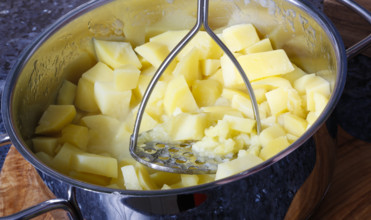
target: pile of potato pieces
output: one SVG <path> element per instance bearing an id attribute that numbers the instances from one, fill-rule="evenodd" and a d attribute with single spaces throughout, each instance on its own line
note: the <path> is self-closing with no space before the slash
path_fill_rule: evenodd
<path id="1" fill-rule="evenodd" d="M 242 79 L 233 64 L 214 41 L 203 31 L 198 33 L 169 66 L 157 84 L 150 98 L 143 116 L 140 132 L 151 130 L 149 138 L 168 141 L 194 141 L 193 150 L 199 154 L 222 158 L 226 161 L 220 164 L 215 175 L 193 175 L 166 173 L 150 169 L 135 161 L 129 154 L 129 140 L 133 127 L 139 104 L 148 85 L 158 67 L 169 53 L 188 31 L 168 31 L 150 38 L 148 42 L 133 49 L 130 43 L 123 42 L 93 39 L 97 60 L 97 64 L 84 73 L 76 85 L 66 80 L 62 84 L 55 104 L 49 106 L 43 114 L 35 131 L 35 136 L 32 140 L 34 152 L 44 163 L 73 178 L 98 185 L 127 190 L 148 190 L 181 188 L 214 181 L 246 170 L 277 154 L 291 144 L 311 126 L 327 104 L 330 94 L 330 83 L 314 73 L 308 74 L 290 62 L 284 50 L 280 49 L 274 50 L 268 38 L 260 39 L 253 24 L 240 24 L 226 28 L 218 35 L 233 53 L 243 68 L 252 84 L 258 104 L 263 129 L 259 136 L 256 132 L 256 124 L 249 95 Z"/>

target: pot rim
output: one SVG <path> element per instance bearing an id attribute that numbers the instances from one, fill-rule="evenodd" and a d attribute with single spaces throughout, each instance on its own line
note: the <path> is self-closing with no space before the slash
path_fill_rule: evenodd
<path id="1" fill-rule="evenodd" d="M 5 128 L 10 138 L 12 143 L 25 159 L 31 163 L 35 168 L 45 174 L 76 187 L 92 191 L 104 193 L 113 193 L 121 195 L 134 196 L 165 196 L 183 193 L 190 193 L 203 191 L 245 178 L 270 166 L 285 157 L 298 148 L 311 137 L 325 122 L 331 114 L 340 98 L 345 85 L 347 66 L 347 58 L 344 45 L 340 35 L 330 20 L 320 11 L 308 2 L 296 0 L 283 0 L 307 13 L 312 17 L 325 32 L 329 38 L 331 42 L 336 56 L 338 73 L 336 79 L 336 83 L 330 99 L 326 107 L 313 125 L 296 141 L 280 153 L 262 163 L 242 172 L 223 179 L 218 180 L 208 183 L 184 188 L 165 190 L 122 190 L 100 186 L 80 181 L 61 174 L 47 166 L 38 159 L 31 150 L 27 148 L 20 134 L 15 128 L 14 123 L 11 119 L 13 106 L 11 104 L 13 94 L 13 90 L 21 73 L 23 68 L 38 48 L 48 39 L 65 25 L 84 14 L 96 8 L 113 1 L 114 0 L 92 0 L 74 9 L 60 18 L 55 22 L 49 26 L 23 51 L 10 71 L 7 77 L 1 102 L 1 112 Z"/>

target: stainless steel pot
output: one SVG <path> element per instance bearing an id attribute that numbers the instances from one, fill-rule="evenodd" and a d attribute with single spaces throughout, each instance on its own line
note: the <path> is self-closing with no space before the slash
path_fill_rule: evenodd
<path id="1" fill-rule="evenodd" d="M 37 214 L 57 208 L 65 208 L 72 218 L 100 219 L 163 218 L 235 218 L 258 219 L 307 218 L 325 194 L 330 181 L 335 153 L 336 121 L 330 116 L 340 97 L 345 83 L 347 58 L 351 57 L 371 42 L 371 35 L 352 49 L 345 50 L 340 36 L 329 20 L 320 12 L 307 3 L 296 0 L 242 0 L 238 1 L 224 0 L 210 1 L 210 26 L 214 29 L 235 23 L 248 22 L 255 25 L 261 35 L 270 37 L 275 47 L 285 49 L 292 61 L 308 72 L 317 72 L 331 82 L 332 92 L 330 100 L 323 113 L 309 130 L 292 145 L 274 157 L 253 168 L 233 176 L 207 184 L 186 188 L 162 191 L 141 191 L 119 190 L 88 184 L 65 176 L 48 167 L 38 159 L 31 150 L 30 140 L 40 115 L 55 98 L 58 89 L 64 78 L 75 81 L 83 72 L 94 64 L 95 58 L 91 43 L 91 37 L 125 37 L 135 45 L 144 42 L 144 32 L 150 29 L 154 22 L 173 13 L 183 16 L 196 16 L 196 1 L 166 0 L 119 0 L 115 1 L 91 1 L 67 14 L 50 27 L 24 51 L 8 76 L 2 99 L 2 114 L 8 135 L 2 141 L 6 143 L 10 139 L 17 149 L 39 172 L 44 181 L 56 196 L 63 199 L 51 200 L 12 216 L 10 218 L 32 217 Z M 364 16 L 371 23 L 371 15 L 349 0 L 340 0 Z M 179 21 L 169 21 L 173 28 L 190 28 L 194 25 Z"/>

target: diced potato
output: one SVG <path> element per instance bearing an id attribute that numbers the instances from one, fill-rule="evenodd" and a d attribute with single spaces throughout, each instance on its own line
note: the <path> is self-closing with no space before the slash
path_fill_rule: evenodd
<path id="1" fill-rule="evenodd" d="M 218 81 L 210 79 L 206 80 L 200 80 L 195 82 L 192 86 L 192 93 L 199 107 L 209 106 L 214 105 L 215 101 L 219 98 L 222 92 L 222 86 Z"/>
<path id="2" fill-rule="evenodd" d="M 140 55 L 146 59 L 148 61 L 155 67 L 158 68 L 167 56 L 169 53 L 169 49 L 168 51 L 167 46 L 160 43 L 154 42 L 149 42 L 135 48 L 135 51 Z"/>
<path id="3" fill-rule="evenodd" d="M 165 111 L 168 115 L 172 115 L 176 108 L 178 108 L 184 112 L 195 112 L 198 110 L 198 106 L 192 94 L 184 77 L 185 76 L 178 76 L 169 82 L 165 93 L 164 100 L 164 105 Z"/>
<path id="4" fill-rule="evenodd" d="M 307 73 L 306 73 L 301 69 L 294 64 L 293 63 L 294 69 L 294 70 L 282 76 L 286 79 L 290 81 L 293 86 L 294 84 L 294 82 L 298 79 L 305 75 L 307 75 Z"/>
<path id="5" fill-rule="evenodd" d="M 222 36 L 224 41 L 226 45 L 232 52 L 236 52 L 246 48 L 256 43 L 260 40 L 254 26 L 250 24 L 240 24 L 238 25 L 234 25 L 227 28 L 223 30 Z"/>
<path id="6" fill-rule="evenodd" d="M 140 132 L 144 132 L 153 129 L 158 123 L 159 122 L 152 117 L 145 111 L 142 116 L 142 119 L 140 127 Z M 133 110 L 133 115 L 135 116 L 135 120 L 138 113 L 138 108 L 137 108 Z"/>
<path id="7" fill-rule="evenodd" d="M 223 78 L 223 85 L 228 88 L 232 88 L 239 89 L 246 88 L 246 87 L 242 78 L 240 74 L 237 70 L 235 66 L 228 56 L 225 53 L 220 59 L 221 67 L 221 71 Z M 238 57 L 242 55 L 235 52 L 234 56 L 238 61 Z"/>
<path id="8" fill-rule="evenodd" d="M 181 174 L 181 182 L 183 186 L 184 187 L 188 187 L 193 186 L 198 184 L 199 178 L 197 175 L 191 175 L 185 174 Z"/>
<path id="9" fill-rule="evenodd" d="M 267 146 L 270 141 L 281 136 L 285 136 L 286 134 L 285 130 L 279 125 L 277 124 L 274 125 L 265 129 L 260 133 L 259 138 L 260 142 L 263 147 L 263 148 Z"/>
<path id="10" fill-rule="evenodd" d="M 266 93 L 266 95 L 267 101 L 271 111 L 272 115 L 276 115 L 280 113 L 284 112 L 288 110 L 287 101 L 288 103 L 288 93 L 287 89 L 283 88 L 280 87 L 280 88 L 275 89 Z"/>
<path id="11" fill-rule="evenodd" d="M 256 53 L 270 51 L 274 50 L 273 49 L 270 41 L 269 38 L 266 38 L 246 48 L 241 51 L 243 54 Z"/>
<path id="12" fill-rule="evenodd" d="M 141 64 L 137 56 L 133 50 L 130 44 L 131 43 L 124 42 L 120 42 L 100 40 L 94 39 L 94 46 L 95 50 L 98 60 L 110 66 L 114 69 L 127 64 L 131 64 L 137 67 L 137 68 L 141 68 Z"/>
<path id="13" fill-rule="evenodd" d="M 133 165 L 129 165 L 121 167 L 121 169 L 123 176 L 124 180 L 124 184 L 127 190 L 142 190 L 143 188 L 141 187 L 139 179 L 137 174 Z"/>
<path id="14" fill-rule="evenodd" d="M 281 75 L 288 73 L 294 70 L 293 66 L 286 54 L 284 50 L 279 49 L 279 50 L 268 51 L 266 52 L 256 53 L 245 55 L 238 57 L 238 61 L 239 61 L 247 76 L 250 81 L 253 81 L 259 79 L 265 78 L 265 77 Z M 266 61 L 269 60 L 269 62 Z"/>
<path id="15" fill-rule="evenodd" d="M 85 153 L 77 153 L 73 155 L 72 154 L 71 163 L 71 168 L 79 172 L 92 173 L 90 174 L 100 175 L 108 177 L 116 178 L 118 174 L 118 166 L 117 159 L 116 159 L 112 157 L 103 156 L 95 154 L 87 153 L 83 152 Z"/>
<path id="16" fill-rule="evenodd" d="M 302 118 L 297 116 L 290 113 L 287 113 L 283 115 L 283 125 L 286 130 L 290 133 L 299 137 L 306 131 L 307 127 L 308 124 L 306 120 Z"/>
<path id="17" fill-rule="evenodd" d="M 204 31 L 199 31 L 196 35 L 179 53 L 177 57 L 178 60 L 180 60 L 186 56 L 189 52 L 191 50 L 194 48 L 198 49 L 200 53 L 200 59 L 218 59 L 223 54 L 222 50 L 210 36 Z"/>
<path id="18" fill-rule="evenodd" d="M 330 95 L 330 83 L 324 79 L 320 77 L 316 76 L 307 86 L 306 88 L 307 102 L 307 110 L 310 111 L 315 111 L 315 102 L 314 95 L 317 94 L 321 94 L 326 98 L 328 98 Z"/>
<path id="19" fill-rule="evenodd" d="M 286 79 L 282 77 L 278 77 L 275 76 L 266 78 L 258 80 L 257 80 L 251 83 L 254 89 L 259 88 L 263 88 L 267 90 L 270 90 L 276 88 L 286 88 L 291 89 L 293 88 L 290 82 Z"/>
<path id="20" fill-rule="evenodd" d="M 128 113 L 130 105 L 131 95 L 131 90 L 119 91 L 115 90 L 113 83 L 107 82 L 96 82 L 94 85 L 94 92 L 96 101 L 99 108 L 102 113 L 106 115 L 120 119 L 123 119 Z"/>
<path id="21" fill-rule="evenodd" d="M 46 153 L 42 151 L 36 153 L 35 154 L 37 157 L 39 159 L 44 163 L 49 166 L 52 166 L 52 163 L 53 157 Z"/>
<path id="22" fill-rule="evenodd" d="M 60 89 L 59 90 L 57 98 L 57 104 L 60 105 L 73 105 L 75 99 L 77 86 L 71 82 L 67 80 L 64 80 Z"/>
<path id="23" fill-rule="evenodd" d="M 119 91 L 123 91 L 128 90 L 135 89 L 137 86 L 140 74 L 140 70 L 136 67 L 133 65 L 125 65 L 118 68 L 116 68 L 113 72 L 115 89 Z"/>
<path id="24" fill-rule="evenodd" d="M 324 94 L 318 93 L 313 93 L 313 99 L 315 107 L 315 111 L 317 114 L 321 114 L 324 109 L 326 106 L 328 102 L 328 98 L 323 95 Z"/>
<path id="25" fill-rule="evenodd" d="M 68 173 L 68 175 L 71 177 L 75 179 L 80 180 L 84 182 L 96 184 L 96 185 L 105 186 L 109 185 L 111 178 L 99 175 L 89 173 L 79 172 L 73 170 Z"/>
<path id="26" fill-rule="evenodd" d="M 138 162 L 137 162 L 135 166 L 136 170 L 137 170 L 137 174 L 139 182 L 141 186 L 144 190 L 151 190 L 158 189 L 158 188 L 153 182 L 149 175 L 147 168 L 142 164 Z"/>
<path id="27" fill-rule="evenodd" d="M 71 167 L 71 162 L 72 156 L 78 153 L 83 153 L 83 151 L 82 151 L 76 147 L 68 143 L 65 143 L 60 149 L 51 162 L 52 167 L 61 172 L 66 174 L 70 171 Z"/>
<path id="28" fill-rule="evenodd" d="M 173 75 L 176 76 L 183 75 L 187 81 L 188 85 L 192 85 L 194 81 L 201 79 L 201 74 L 199 71 L 199 53 L 198 49 L 194 48 L 193 49 L 189 51 L 189 53 L 184 56 L 179 62 L 176 66 L 173 72 Z"/>
<path id="29" fill-rule="evenodd" d="M 206 78 L 209 79 L 215 80 L 217 81 L 222 85 L 224 86 L 224 82 L 223 73 L 222 69 L 218 69 L 217 71 L 208 77 Z"/>
<path id="30" fill-rule="evenodd" d="M 99 112 L 99 109 L 95 99 L 94 90 L 94 84 L 88 80 L 84 78 L 80 78 L 79 82 L 78 82 L 75 100 L 75 106 L 79 109 L 83 111 L 94 113 Z"/>
<path id="31" fill-rule="evenodd" d="M 239 117 L 227 115 L 225 115 L 223 119 L 229 123 L 231 129 L 237 131 L 247 133 L 251 133 L 254 127 L 255 127 L 256 121 L 251 119 Z"/>
<path id="32" fill-rule="evenodd" d="M 314 79 L 316 77 L 315 74 L 306 74 L 294 81 L 294 87 L 299 93 L 300 94 L 305 94 L 307 86 L 309 85 L 310 81 Z"/>
<path id="33" fill-rule="evenodd" d="M 200 60 L 200 66 L 201 72 L 203 76 L 209 76 L 216 72 L 221 66 L 220 61 L 219 59 L 204 59 Z"/>
<path id="34" fill-rule="evenodd" d="M 236 174 L 255 166 L 260 163 L 264 161 L 263 160 L 256 156 L 252 154 L 246 154 L 236 159 L 218 164 L 217 172 L 216 173 L 215 180 L 217 180 Z"/>
<path id="35" fill-rule="evenodd" d="M 164 172 L 160 171 L 159 171 L 150 175 L 151 180 L 158 186 L 163 186 L 164 184 L 171 185 L 172 185 L 180 181 L 181 181 L 181 179 L 180 174 Z"/>
<path id="36" fill-rule="evenodd" d="M 252 119 L 255 118 L 253 109 L 252 105 L 251 100 L 243 96 L 239 95 L 235 95 L 234 97 L 233 95 L 231 106 L 236 109 L 243 113 L 245 116 Z"/>
<path id="37" fill-rule="evenodd" d="M 139 77 L 137 86 L 133 91 L 133 92 L 137 98 L 141 100 L 149 84 L 155 73 L 156 70 L 157 69 L 152 66 L 150 68 L 143 70 Z M 155 90 L 157 86 L 160 82 L 158 82 L 154 90 Z M 152 95 L 151 96 L 152 98 Z"/>
<path id="38" fill-rule="evenodd" d="M 69 143 L 74 145 L 82 150 L 86 150 L 89 138 L 88 133 L 88 129 L 87 127 L 76 125 L 70 124 L 65 127 L 61 130 L 62 135 L 59 141 L 62 143 L 68 142 Z"/>
<path id="39" fill-rule="evenodd" d="M 117 155 L 122 151 L 122 148 L 116 148 L 119 146 L 114 145 L 113 142 L 120 125 L 120 121 L 112 117 L 103 115 L 93 115 L 91 116 L 86 116 L 81 119 L 82 123 L 89 128 L 89 139 L 88 148 L 89 152 L 100 154 L 101 153 L 108 153 L 112 155 Z M 120 146 L 125 148 L 125 145 Z"/>
<path id="40" fill-rule="evenodd" d="M 244 91 L 237 89 L 235 89 L 223 88 L 221 96 L 228 99 L 228 100 L 232 100 L 235 95 L 238 95 L 243 97 L 247 99 L 251 99 L 250 98 L 249 94 L 244 92 Z"/>
<path id="41" fill-rule="evenodd" d="M 229 115 L 239 117 L 243 117 L 241 112 L 231 107 L 227 106 L 210 106 L 206 107 L 202 107 L 200 111 L 205 112 L 209 114 L 207 115 L 209 119 L 207 120 L 212 121 L 217 121 L 223 119 L 224 115 Z"/>
<path id="42" fill-rule="evenodd" d="M 201 140 L 201 139 L 204 135 L 204 131 L 207 126 L 208 126 L 207 119 L 205 114 L 191 114 L 184 113 L 177 115 L 172 121 L 172 126 L 171 135 L 172 139 L 177 141 L 192 140 Z"/>
<path id="43" fill-rule="evenodd" d="M 54 156 L 55 154 L 55 149 L 57 148 L 58 142 L 58 138 L 54 137 L 34 137 L 36 138 L 32 138 L 33 147 L 33 151 L 37 153 L 38 152 L 43 152 L 49 155 L 50 156 Z"/>
<path id="44" fill-rule="evenodd" d="M 272 157 L 280 152 L 290 145 L 290 144 L 288 141 L 286 136 L 281 136 L 271 140 L 270 140 L 266 146 L 262 148 L 262 149 L 259 156 L 264 160 L 266 160 Z"/>
<path id="45" fill-rule="evenodd" d="M 83 78 L 87 80 L 92 83 L 99 82 L 97 81 L 104 82 L 108 82 L 112 81 L 114 76 L 113 73 L 112 69 L 110 68 L 105 64 L 101 62 L 98 62 L 98 63 L 84 73 L 82 74 L 82 78 Z"/>
<path id="46" fill-rule="evenodd" d="M 35 130 L 36 135 L 37 134 L 52 134 L 60 131 L 63 127 L 72 122 L 76 114 L 76 110 L 74 106 L 72 105 L 50 105 L 45 111 L 41 117 L 39 121 L 38 125 Z"/>

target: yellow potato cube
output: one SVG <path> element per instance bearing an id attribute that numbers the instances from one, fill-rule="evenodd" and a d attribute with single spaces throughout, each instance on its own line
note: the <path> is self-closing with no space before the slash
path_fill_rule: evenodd
<path id="1" fill-rule="evenodd" d="M 290 144 L 288 141 L 286 136 L 281 136 L 271 140 L 270 140 L 266 146 L 262 148 L 262 149 L 259 156 L 264 160 L 266 160 L 272 157 L 280 152 L 290 145 Z"/>
<path id="2" fill-rule="evenodd" d="M 180 174 L 165 172 L 157 171 L 159 172 L 157 172 L 150 174 L 150 177 L 153 182 L 158 186 L 163 186 L 164 184 L 168 185 L 172 185 L 180 181 L 181 181 L 181 179 Z"/>
<path id="3" fill-rule="evenodd" d="M 58 92 L 57 99 L 57 104 L 60 105 L 73 105 L 75 99 L 77 86 L 71 82 L 67 80 L 64 80 L 61 87 Z"/>
<path id="4" fill-rule="evenodd" d="M 139 182 L 141 186 L 144 190 L 154 190 L 159 188 L 153 183 L 153 182 L 149 175 L 147 167 L 146 167 L 142 164 L 138 162 L 135 165 L 135 169 L 137 170 L 137 174 Z"/>
<path id="5" fill-rule="evenodd" d="M 150 38 L 149 42 L 154 42 L 162 44 L 167 46 L 169 52 L 170 51 L 174 49 L 174 48 L 182 39 L 188 32 L 188 30 L 176 30 L 174 31 L 167 31 L 163 33 Z"/>
<path id="6" fill-rule="evenodd" d="M 206 112 L 209 121 L 217 121 L 223 119 L 224 115 L 229 115 L 239 117 L 243 117 L 242 113 L 239 111 L 231 107 L 227 106 L 210 106 L 206 107 L 202 107 L 201 110 L 202 112 Z"/>
<path id="7" fill-rule="evenodd" d="M 317 92 L 313 93 L 313 99 L 315 107 L 315 111 L 318 115 L 322 113 L 322 112 L 326 106 L 328 102 L 329 101 L 327 97 L 326 98 L 323 94 L 319 93 L 315 93 Z"/>
<path id="8" fill-rule="evenodd" d="M 199 71 L 199 53 L 198 49 L 194 48 L 193 49 L 189 51 L 189 53 L 184 56 L 179 62 L 176 66 L 173 72 L 173 75 L 176 76 L 183 75 L 187 81 L 188 85 L 192 85 L 194 81 L 201 79 L 201 74 Z"/>
<path id="9" fill-rule="evenodd" d="M 255 127 L 256 121 L 251 119 L 239 117 L 229 115 L 225 115 L 223 119 L 229 123 L 231 129 L 237 131 L 247 133 L 251 133 L 254 127 Z"/>
<path id="10" fill-rule="evenodd" d="M 137 68 L 141 68 L 141 64 L 137 56 L 133 50 L 130 44 L 131 43 L 124 42 L 120 42 L 100 40 L 94 39 L 93 41 L 96 54 L 98 60 L 104 63 L 105 63 L 114 69 L 127 64 L 131 64 L 137 67 Z"/>
<path id="11" fill-rule="evenodd" d="M 83 73 L 81 77 L 87 80 L 92 83 L 94 83 L 98 81 L 104 82 L 108 82 L 113 81 L 113 72 L 111 68 L 110 68 L 105 64 L 101 62 L 98 62 L 98 63 L 84 73 Z"/>
<path id="12" fill-rule="evenodd" d="M 58 138 L 52 137 L 34 137 L 36 138 L 32 138 L 33 148 L 32 148 L 34 152 L 43 152 L 49 155 L 50 156 L 54 156 L 55 154 L 55 149 L 57 148 L 58 142 Z"/>
<path id="13" fill-rule="evenodd" d="M 218 81 L 210 79 L 206 80 L 199 80 L 195 82 L 192 86 L 192 93 L 199 107 L 208 106 L 214 105 L 215 101 L 219 98 L 222 92 L 222 86 Z"/>
<path id="14" fill-rule="evenodd" d="M 286 79 L 289 80 L 292 85 L 294 85 L 294 82 L 298 79 L 305 75 L 309 75 L 308 74 L 294 64 L 293 63 L 294 69 L 294 70 L 282 76 Z"/>
<path id="15" fill-rule="evenodd" d="M 263 89 L 269 90 L 277 88 L 284 88 L 291 89 L 293 88 L 290 82 L 286 79 L 282 77 L 272 76 L 274 77 L 270 77 L 262 79 L 261 79 L 254 81 L 251 83 L 254 89 L 261 88 L 265 88 Z"/>
<path id="16" fill-rule="evenodd" d="M 260 133 L 259 138 L 261 144 L 263 148 L 267 146 L 270 141 L 281 136 L 285 136 L 286 134 L 285 130 L 279 125 L 278 124 L 274 124 L 274 125 L 265 129 Z"/>
<path id="17" fill-rule="evenodd" d="M 88 80 L 84 78 L 80 78 L 79 82 L 78 82 L 75 100 L 75 106 L 79 109 L 87 112 L 94 113 L 99 112 L 99 109 L 95 99 L 94 90 L 94 83 L 93 83 Z"/>
<path id="18" fill-rule="evenodd" d="M 200 59 L 219 59 L 223 52 L 222 50 L 210 36 L 204 31 L 199 31 L 196 35 L 179 53 L 177 57 L 178 60 L 180 60 L 186 56 L 189 52 L 191 50 L 196 47 L 200 53 Z"/>
<path id="19" fill-rule="evenodd" d="M 142 188 L 137 174 L 133 165 L 129 165 L 121 167 L 122 175 L 123 173 L 124 184 L 127 190 L 140 190 L 144 189 Z"/>
<path id="20" fill-rule="evenodd" d="M 130 105 L 131 95 L 131 90 L 119 91 L 115 90 L 113 83 L 107 82 L 96 82 L 94 85 L 94 93 L 97 104 L 101 112 L 106 115 L 120 119 L 123 119 L 128 113 Z"/>
<path id="21" fill-rule="evenodd" d="M 269 38 L 266 38 L 242 50 L 241 53 L 245 54 L 254 53 L 264 52 L 268 51 L 272 51 L 273 49 L 270 41 Z"/>
<path id="22" fill-rule="evenodd" d="M 114 143 L 116 135 L 120 125 L 120 121 L 112 117 L 103 115 L 94 115 L 90 116 L 86 116 L 81 119 L 82 123 L 89 128 L 89 136 L 88 151 L 90 152 L 99 154 L 104 153 L 108 153 L 113 156 L 114 156 L 121 152 L 121 151 L 126 152 L 122 148 L 118 148 Z M 124 145 L 120 147 L 126 147 Z"/>
<path id="23" fill-rule="evenodd" d="M 231 107 L 238 110 L 244 114 L 247 117 L 252 119 L 255 118 L 253 109 L 252 105 L 251 100 L 241 95 L 234 95 L 232 99 Z"/>
<path id="24" fill-rule="evenodd" d="M 294 87 L 299 93 L 300 94 L 304 94 L 306 93 L 306 89 L 312 80 L 316 77 L 315 74 L 306 74 L 294 81 Z"/>
<path id="25" fill-rule="evenodd" d="M 86 150 L 89 138 L 88 135 L 88 129 L 87 127 L 76 125 L 70 124 L 65 127 L 61 130 L 62 135 L 60 139 L 60 142 L 63 143 L 67 142 L 74 145 L 82 150 Z"/>
<path id="26" fill-rule="evenodd" d="M 141 72 L 138 68 L 132 65 L 125 65 L 115 69 L 113 72 L 115 89 L 119 91 L 131 90 L 132 89 L 136 88 L 138 83 L 139 77 Z"/>
<path id="27" fill-rule="evenodd" d="M 283 125 L 284 127 L 288 132 L 289 133 L 299 137 L 306 131 L 307 127 L 308 124 L 306 120 L 302 118 L 297 116 L 290 113 L 287 113 L 283 115 Z"/>
<path id="28" fill-rule="evenodd" d="M 252 24 L 241 24 L 237 25 L 234 25 L 227 28 L 223 30 L 222 35 L 222 37 L 226 45 L 232 52 L 236 52 L 246 48 L 256 43 L 260 40 L 255 28 Z"/>
<path id="29" fill-rule="evenodd" d="M 204 59 L 200 60 L 200 66 L 201 72 L 203 76 L 209 76 L 216 72 L 221 66 L 220 61 L 219 59 Z"/>
<path id="30" fill-rule="evenodd" d="M 88 153 L 82 152 L 84 153 L 77 153 L 73 155 L 72 154 L 71 163 L 71 168 L 76 171 L 109 177 L 116 178 L 118 175 L 118 164 L 117 159 L 111 157 L 103 156 L 95 154 Z"/>
<path id="31" fill-rule="evenodd" d="M 192 94 L 184 77 L 185 76 L 178 76 L 169 82 L 164 96 L 164 108 L 167 115 L 172 115 L 177 107 L 178 108 L 182 111 L 185 112 L 195 112 L 198 110 L 198 106 Z"/>
<path id="32" fill-rule="evenodd" d="M 37 134 L 52 134 L 60 131 L 63 127 L 72 122 L 76 114 L 76 110 L 74 106 L 72 105 L 50 105 L 45 111 L 42 115 L 39 121 L 38 125 L 35 130 L 36 135 Z"/>
<path id="33" fill-rule="evenodd" d="M 80 180 L 84 182 L 91 183 L 102 186 L 106 186 L 110 184 L 110 182 L 111 178 L 99 175 L 89 173 L 79 172 L 73 170 L 68 173 L 68 175 L 71 177 L 75 179 Z"/>
<path id="34" fill-rule="evenodd" d="M 284 112 L 288 110 L 287 101 L 288 103 L 288 93 L 287 89 L 282 88 L 279 88 L 275 89 L 266 93 L 266 95 L 267 101 L 271 111 L 272 115 L 276 115 L 280 113 Z"/>
<path id="35" fill-rule="evenodd" d="M 228 99 L 228 100 L 232 100 L 235 95 L 238 95 L 243 97 L 247 99 L 250 99 L 249 94 L 241 90 L 237 89 L 235 89 L 223 88 L 221 96 Z"/>
<path id="36" fill-rule="evenodd" d="M 216 72 L 206 78 L 206 79 L 210 79 L 218 81 L 220 84 L 224 86 L 224 82 L 223 73 L 222 69 L 218 69 Z"/>
<path id="37" fill-rule="evenodd" d="M 181 183 L 183 186 L 184 187 L 188 187 L 193 186 L 198 184 L 199 178 L 197 175 L 191 175 L 185 174 L 181 174 Z"/>
<path id="38" fill-rule="evenodd" d="M 204 131 L 205 129 L 208 125 L 207 118 L 205 114 L 191 114 L 183 113 L 176 116 L 172 120 L 172 124 L 171 135 L 172 139 L 177 141 L 192 140 L 201 140 L 204 135 Z"/>
<path id="39" fill-rule="evenodd" d="M 48 166 L 51 166 L 52 168 L 52 163 L 53 157 L 46 153 L 42 151 L 35 153 L 36 157 L 39 159 Z"/>
<path id="40" fill-rule="evenodd" d="M 51 166 L 57 170 L 61 172 L 67 174 L 69 170 L 70 172 L 71 166 L 71 162 L 72 156 L 76 154 L 77 153 L 83 153 L 83 151 L 82 151 L 76 147 L 68 143 L 65 143 L 60 149 L 51 162 Z"/>
<path id="41" fill-rule="evenodd" d="M 149 42 L 135 48 L 135 51 L 144 58 L 148 61 L 156 68 L 158 68 L 169 53 L 167 46 L 160 43 L 154 42 Z"/>
<path id="42" fill-rule="evenodd" d="M 288 73 L 294 70 L 294 68 L 287 55 L 284 50 L 278 49 L 280 50 L 276 50 L 264 52 L 249 54 L 238 57 L 238 61 L 239 61 L 247 76 L 250 81 L 253 81 L 259 79 L 265 78 L 265 77 L 281 75 Z"/>
<path id="43" fill-rule="evenodd" d="M 320 77 L 316 76 L 316 77 L 312 79 L 310 83 L 308 84 L 306 88 L 307 102 L 307 110 L 310 111 L 315 111 L 315 100 L 314 95 L 317 94 L 321 94 L 326 98 L 330 97 L 330 83 L 324 79 Z"/>
<path id="44" fill-rule="evenodd" d="M 230 161 L 225 162 L 218 164 L 217 172 L 216 173 L 215 180 L 217 180 L 236 174 L 246 170 L 255 166 L 263 161 L 262 159 L 252 154 L 246 154 L 242 156 Z"/>

